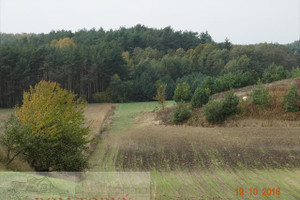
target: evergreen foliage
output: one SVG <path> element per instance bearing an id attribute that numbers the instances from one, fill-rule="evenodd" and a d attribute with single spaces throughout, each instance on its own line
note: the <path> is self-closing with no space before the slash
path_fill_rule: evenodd
<path id="1" fill-rule="evenodd" d="M 238 97 L 235 95 L 233 90 L 228 91 L 223 102 L 223 112 L 225 116 L 228 116 L 236 114 L 238 112 L 238 108 L 237 108 L 239 101 Z"/>
<path id="2" fill-rule="evenodd" d="M 298 93 L 297 87 L 296 86 L 292 86 L 284 97 L 284 108 L 285 112 L 298 112 L 299 110 L 299 103 L 300 97 Z"/>
<path id="3" fill-rule="evenodd" d="M 177 105 L 177 107 L 173 114 L 172 121 L 175 124 L 181 124 L 187 121 L 191 116 L 191 112 L 183 102 L 179 102 Z"/>
<path id="4" fill-rule="evenodd" d="M 214 99 L 210 100 L 203 108 L 203 111 L 207 121 L 214 124 L 222 123 L 227 117 L 236 114 L 238 111 L 238 107 L 237 107 L 239 102 L 238 97 L 234 94 L 233 90 L 230 90 L 226 95 L 224 100 L 218 101 Z"/>
<path id="5" fill-rule="evenodd" d="M 252 96 L 253 104 L 261 108 L 263 108 L 269 105 L 269 95 L 268 93 L 262 84 L 260 80 L 254 88 L 253 88 L 252 92 Z"/>
<path id="6" fill-rule="evenodd" d="M 192 108 L 199 108 L 206 104 L 209 100 L 209 97 L 211 92 L 209 88 L 206 88 L 198 87 L 195 92 L 191 100 L 191 104 Z"/>
<path id="7" fill-rule="evenodd" d="M 189 85 L 187 82 L 185 82 L 177 84 L 177 86 L 174 93 L 174 98 L 175 102 L 186 102 L 190 100 L 191 98 L 190 86 Z"/>
<path id="8" fill-rule="evenodd" d="M 225 117 L 223 109 L 223 103 L 214 99 L 212 100 L 210 100 L 203 108 L 203 112 L 205 116 L 207 121 L 215 124 L 223 122 L 225 119 Z"/>
<path id="9" fill-rule="evenodd" d="M 273 63 L 266 69 L 265 70 L 263 74 L 263 81 L 267 83 L 276 81 L 281 80 L 287 78 L 287 71 L 282 67 L 284 66 L 277 66 Z"/>
<path id="10" fill-rule="evenodd" d="M 155 94 L 155 81 L 160 80 L 167 84 L 166 93 L 168 99 L 173 99 L 176 84 L 187 82 L 190 86 L 190 90 L 192 94 L 200 86 L 210 89 L 212 94 L 234 88 L 241 87 L 253 84 L 260 78 L 267 82 L 281 79 L 287 77 L 287 72 L 300 65 L 300 55 L 297 50 L 298 41 L 290 45 L 269 44 L 265 43 L 253 45 L 232 45 L 227 38 L 224 43 L 215 43 L 207 32 L 202 33 L 175 31 L 170 27 L 159 29 L 148 28 L 142 25 L 137 25 L 131 28 L 121 28 L 117 30 L 106 31 L 102 29 L 80 30 L 76 32 L 66 31 L 53 31 L 47 34 L 0 34 L 0 107 L 11 107 L 22 103 L 22 93 L 29 88 L 29 85 L 34 85 L 42 80 L 58 82 L 62 88 L 69 90 L 90 102 L 101 101 L 125 102 L 130 101 L 152 101 Z M 116 73 L 120 79 L 112 79 Z M 100 93 L 103 98 L 98 98 Z"/>

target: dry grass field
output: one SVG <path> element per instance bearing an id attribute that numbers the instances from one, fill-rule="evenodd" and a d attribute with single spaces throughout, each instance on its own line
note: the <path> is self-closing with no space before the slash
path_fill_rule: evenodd
<path id="1" fill-rule="evenodd" d="M 116 110 L 109 130 L 104 132 L 101 137 L 101 141 L 91 158 L 92 170 L 97 171 L 151 171 L 152 199 L 239 199 L 235 192 L 235 188 L 242 187 L 248 191 L 241 199 L 300 199 L 300 127 L 215 127 L 211 128 L 180 126 L 160 125 L 156 118 L 157 111 L 149 112 L 157 108 L 156 102 L 146 102 L 144 103 L 137 103 L 119 104 Z M 280 188 L 282 192 L 280 196 L 263 196 L 263 187 Z M 259 188 L 259 196 L 254 197 L 249 194 L 249 188 Z M 169 105 L 174 103 L 169 101 Z"/>
<path id="2" fill-rule="evenodd" d="M 160 124 L 157 117 L 159 105 L 155 102 L 142 102 L 144 103 L 105 104 L 89 104 L 85 111 L 87 123 L 91 128 L 91 138 L 101 139 L 94 144 L 90 158 L 90 171 L 151 171 L 151 199 L 158 199 L 293 199 L 300 199 L 300 126 L 280 127 L 282 125 L 261 127 L 260 119 L 257 119 L 257 126 L 248 126 L 245 122 L 244 127 L 225 127 L 199 127 L 164 125 Z M 31 170 L 20 160 L 15 160 L 12 170 Z M 263 188 L 280 188 L 281 195 L 272 194 L 263 196 Z M 12 110 L 0 110 L 0 117 L 2 121 L 8 117 Z M 244 188 L 246 193 L 242 196 L 236 196 L 236 188 Z M 249 188 L 258 188 L 258 196 L 249 195 Z M 173 101 L 167 102 L 167 106 L 174 105 Z"/>
<path id="3" fill-rule="evenodd" d="M 272 88 L 277 87 L 275 88 L 285 87 L 289 87 L 293 85 L 298 85 L 300 81 L 300 78 L 297 78 L 293 79 L 286 79 L 278 81 L 277 81 L 270 83 L 264 84 L 266 88 Z M 252 86 L 248 86 L 240 88 L 234 89 L 235 95 L 237 95 L 239 97 L 245 96 L 249 96 L 251 93 L 251 91 L 254 87 L 254 85 L 250 85 Z M 218 93 L 213 95 L 213 97 L 220 98 L 224 97 L 226 93 L 226 91 L 224 92 Z"/>

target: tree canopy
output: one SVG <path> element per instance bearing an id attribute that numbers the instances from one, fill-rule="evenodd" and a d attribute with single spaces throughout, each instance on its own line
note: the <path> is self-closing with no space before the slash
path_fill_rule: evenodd
<path id="1" fill-rule="evenodd" d="M 30 165 L 37 171 L 47 171 L 51 169 L 61 171 L 79 171 L 87 167 L 87 158 L 84 151 L 87 150 L 87 146 L 88 141 L 86 137 L 89 132 L 89 128 L 84 126 L 85 121 L 83 113 L 85 106 L 85 102 L 80 99 L 77 99 L 75 94 L 64 89 L 62 89 L 58 83 L 45 81 L 41 81 L 33 87 L 30 86 L 30 90 L 24 93 L 22 106 L 15 108 L 16 118 L 9 119 L 5 131 L 6 136 L 4 141 L 10 141 L 5 143 L 7 147 L 10 151 L 21 152 Z M 7 160 L 11 162 L 13 156 L 9 156 Z"/>
<path id="2" fill-rule="evenodd" d="M 176 31 L 169 27 L 161 29 L 148 28 L 142 25 L 137 25 L 131 28 L 123 28 L 106 31 L 102 29 L 81 30 L 74 32 L 64 30 L 51 32 L 47 34 L 0 34 L 0 107 L 11 107 L 22 103 L 22 96 L 23 90 L 28 90 L 30 85 L 34 85 L 42 80 L 59 82 L 62 88 L 73 91 L 77 96 L 85 99 L 89 102 L 95 102 L 97 95 L 114 102 L 137 101 L 148 101 L 153 100 L 155 93 L 155 83 L 159 80 L 167 84 L 166 93 L 167 99 L 172 99 L 176 85 L 185 81 L 189 84 L 192 93 L 206 80 L 210 80 L 212 84 L 209 88 L 212 93 L 223 91 L 235 87 L 241 87 L 255 83 L 260 78 L 267 81 L 270 73 L 267 69 L 273 64 L 281 67 L 279 71 L 290 71 L 300 66 L 300 56 L 298 50 L 298 42 L 289 45 L 269 44 L 265 43 L 253 45 L 233 45 L 227 38 L 221 43 L 216 43 L 207 32 L 201 33 Z"/>

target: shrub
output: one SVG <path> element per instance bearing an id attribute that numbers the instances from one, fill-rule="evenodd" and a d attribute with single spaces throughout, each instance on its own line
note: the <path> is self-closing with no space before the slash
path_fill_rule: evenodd
<path id="1" fill-rule="evenodd" d="M 230 90 L 226 95 L 224 100 L 223 103 L 223 112 L 225 116 L 233 115 L 237 113 L 238 109 L 237 107 L 239 102 L 238 97 L 235 95 L 233 90 Z"/>
<path id="2" fill-rule="evenodd" d="M 201 107 L 207 103 L 209 99 L 210 93 L 211 92 L 209 88 L 206 88 L 198 87 L 195 92 L 191 100 L 191 104 L 192 108 L 197 108 Z"/>
<path id="3" fill-rule="evenodd" d="M 296 86 L 292 86 L 285 96 L 284 97 L 284 108 L 285 112 L 297 112 L 299 111 L 299 107 L 298 105 L 300 97 L 298 93 L 297 88 Z"/>
<path id="4" fill-rule="evenodd" d="M 189 101 L 191 98 L 190 86 L 189 85 L 187 82 L 185 82 L 177 84 L 174 95 L 174 99 L 178 104 L 178 102 L 182 102 Z"/>
<path id="5" fill-rule="evenodd" d="M 101 92 L 97 92 L 97 93 L 92 94 L 92 102 L 95 103 L 100 103 L 101 102 L 100 93 Z"/>
<path id="6" fill-rule="evenodd" d="M 166 87 L 168 86 L 160 81 L 157 81 L 156 85 L 157 91 L 157 93 L 155 97 L 153 98 L 158 101 L 162 108 L 163 109 L 165 108 L 166 94 Z"/>
<path id="7" fill-rule="evenodd" d="M 207 120 L 208 121 L 215 124 L 223 122 L 228 116 L 236 114 L 238 110 L 238 106 L 237 108 L 239 102 L 238 97 L 235 95 L 234 94 L 233 90 L 230 90 L 226 95 L 224 100 L 220 101 L 214 100 L 209 101 L 203 108 L 203 111 L 205 116 Z"/>
<path id="8" fill-rule="evenodd" d="M 106 91 L 94 93 L 92 96 L 92 102 L 97 103 L 111 102 L 111 99 L 109 90 L 106 90 Z"/>
<path id="9" fill-rule="evenodd" d="M 191 117 L 191 113 L 189 109 L 185 106 L 183 102 L 179 102 L 177 107 L 173 114 L 172 122 L 175 124 L 181 124 L 185 122 Z"/>
<path id="10" fill-rule="evenodd" d="M 214 99 L 212 100 L 210 100 L 203 108 L 203 112 L 205 116 L 207 121 L 214 124 L 223 122 L 225 119 L 223 108 L 223 102 L 218 101 Z"/>
<path id="11" fill-rule="evenodd" d="M 253 104 L 257 106 L 258 107 L 263 108 L 269 105 L 269 96 L 266 90 L 262 84 L 260 80 L 257 85 L 256 85 L 252 91 L 252 94 Z"/>

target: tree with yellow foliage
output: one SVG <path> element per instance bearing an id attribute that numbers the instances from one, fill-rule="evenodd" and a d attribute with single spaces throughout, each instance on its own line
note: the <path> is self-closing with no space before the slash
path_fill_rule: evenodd
<path id="1" fill-rule="evenodd" d="M 165 107 L 166 95 L 166 89 L 167 85 L 162 82 L 160 80 L 156 82 L 156 86 L 157 92 L 155 97 L 153 98 L 158 101 L 162 108 L 163 111 Z"/>
<path id="2" fill-rule="evenodd" d="M 22 137 L 24 141 L 19 142 L 26 159 L 33 168 L 38 171 L 49 171 L 50 169 L 68 171 L 77 171 L 81 170 L 87 166 L 87 161 L 85 153 L 88 141 L 85 136 L 89 133 L 89 128 L 84 126 L 84 117 L 83 113 L 86 103 L 79 99 L 77 99 L 75 94 L 67 90 L 61 88 L 59 84 L 54 82 L 41 81 L 33 87 L 31 86 L 29 91 L 23 93 L 23 104 L 19 107 L 15 107 L 15 113 L 20 125 L 31 131 L 23 132 L 28 135 L 26 137 Z"/>
<path id="3" fill-rule="evenodd" d="M 50 46 L 61 47 L 59 48 L 64 47 L 75 47 L 76 45 L 75 43 L 71 38 L 68 37 L 58 40 L 55 39 L 50 42 Z"/>

